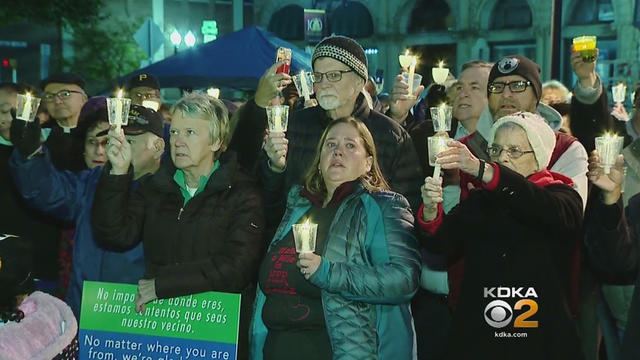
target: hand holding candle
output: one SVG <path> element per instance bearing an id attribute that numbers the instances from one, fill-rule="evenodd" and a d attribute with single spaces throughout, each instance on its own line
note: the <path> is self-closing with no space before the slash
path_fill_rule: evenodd
<path id="1" fill-rule="evenodd" d="M 626 93 L 626 86 L 624 83 L 620 83 L 612 87 L 612 89 L 613 101 L 616 103 L 621 104 L 625 101 Z"/>
<path id="2" fill-rule="evenodd" d="M 16 118 L 25 121 L 29 122 L 34 121 L 40 102 L 41 98 L 33 97 L 30 92 L 23 95 L 21 94 L 17 94 L 16 113 Z"/>
<path id="3" fill-rule="evenodd" d="M 306 102 L 310 100 L 310 95 L 314 93 L 312 83 L 313 85 L 314 79 L 312 73 L 303 71 L 302 70 L 299 74 L 292 77 L 295 85 L 298 90 L 299 94 L 304 97 Z"/>
<path id="4" fill-rule="evenodd" d="M 442 132 L 446 132 L 451 130 L 452 107 L 447 105 L 446 103 L 442 103 L 439 107 L 431 107 L 429 108 L 431 116 L 433 123 L 435 133 Z"/>
<path id="5" fill-rule="evenodd" d="M 304 223 L 300 224 L 294 224 L 293 227 L 294 243 L 295 241 L 296 252 L 301 253 L 311 253 L 315 251 L 317 230 L 317 224 L 309 222 L 308 218 Z"/>
<path id="6" fill-rule="evenodd" d="M 433 178 L 435 179 L 440 178 L 441 165 L 436 162 L 437 154 L 447 150 L 448 148 L 447 143 L 450 139 L 448 137 L 440 136 L 432 136 L 428 138 L 428 152 L 429 164 L 434 167 L 434 171 Z"/>
<path id="7" fill-rule="evenodd" d="M 598 152 L 600 160 L 600 163 L 604 170 L 604 174 L 609 174 L 612 166 L 614 166 L 617 156 L 621 152 L 623 143 L 623 137 L 618 136 L 614 134 L 606 133 L 604 136 L 598 137 L 595 140 L 596 149 Z"/>
<path id="8" fill-rule="evenodd" d="M 128 116 L 130 108 L 131 100 L 127 98 L 123 98 L 123 91 L 124 90 L 120 89 L 117 94 L 117 98 L 107 98 L 107 107 L 110 125 L 115 125 L 117 130 L 120 131 L 121 127 L 127 125 Z"/>

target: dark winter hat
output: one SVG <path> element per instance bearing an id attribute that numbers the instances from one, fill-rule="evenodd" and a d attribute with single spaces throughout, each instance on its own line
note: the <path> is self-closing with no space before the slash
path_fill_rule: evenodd
<path id="1" fill-rule="evenodd" d="M 323 39 L 316 47 L 312 56 L 312 66 L 318 58 L 325 57 L 332 58 L 345 64 L 346 65 L 366 81 L 368 78 L 367 59 L 363 49 L 355 40 L 344 36 L 334 35 Z"/>
<path id="2" fill-rule="evenodd" d="M 127 125 L 122 127 L 125 135 L 139 135 L 146 132 L 150 132 L 162 138 L 164 130 L 164 119 L 161 113 L 139 105 L 131 105 L 128 117 Z M 101 136 L 107 134 L 109 130 L 104 130 L 95 136 Z"/>
<path id="3" fill-rule="evenodd" d="M 98 115 L 99 113 L 101 119 L 108 122 L 107 102 L 106 97 L 102 96 L 96 96 L 88 99 L 81 109 L 78 119 L 79 124 L 83 123 L 91 116 Z"/>
<path id="4" fill-rule="evenodd" d="M 128 81 L 125 87 L 127 91 L 137 87 L 147 87 L 155 89 L 160 90 L 159 82 L 156 77 L 150 74 L 146 73 L 140 73 L 142 74 L 133 75 Z"/>
<path id="5" fill-rule="evenodd" d="M 84 90 L 85 86 L 85 81 L 80 75 L 73 73 L 58 73 L 50 76 L 44 80 L 40 84 L 40 86 L 43 90 L 49 83 L 75 84 Z"/>
<path id="6" fill-rule="evenodd" d="M 34 283 L 32 275 L 33 260 L 33 250 L 31 242 L 26 238 L 19 237 L 14 235 L 0 234 L 0 287 L 4 296 L 13 296 L 31 293 L 34 288 Z"/>
<path id="7" fill-rule="evenodd" d="M 494 64 L 489 74 L 488 85 L 489 85 L 498 77 L 513 75 L 517 75 L 521 76 L 532 83 L 538 102 L 539 102 L 541 95 L 541 88 L 542 86 L 540 78 L 540 67 L 534 62 L 526 57 L 519 55 L 509 55 L 504 57 Z M 487 94 L 489 97 L 490 94 L 487 87 Z"/>

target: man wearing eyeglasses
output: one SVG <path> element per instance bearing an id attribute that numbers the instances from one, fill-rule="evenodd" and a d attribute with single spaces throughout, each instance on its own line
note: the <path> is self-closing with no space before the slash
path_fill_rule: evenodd
<path id="1" fill-rule="evenodd" d="M 324 130 L 330 121 L 343 117 L 352 116 L 364 122 L 372 134 L 377 148 L 379 161 L 383 173 L 393 190 L 404 195 L 416 209 L 420 202 L 419 188 L 422 181 L 421 170 L 413 144 L 407 132 L 399 125 L 388 117 L 370 108 L 363 93 L 364 86 L 368 78 L 367 59 L 362 47 L 355 40 L 342 36 L 332 36 L 326 38 L 317 45 L 312 56 L 312 64 L 315 81 L 313 85 L 319 106 L 312 107 L 290 113 L 287 133 L 269 133 L 264 144 L 264 152 L 257 165 L 265 197 L 264 203 L 274 205 L 264 213 L 274 217 L 268 219 L 268 224 L 278 224 L 282 216 L 287 194 L 292 185 L 302 183 L 303 177 L 312 161 L 316 151 L 316 147 Z M 260 81 L 254 100 L 247 103 L 243 116 L 251 117 L 256 129 L 260 131 L 261 137 L 267 123 L 265 108 L 281 89 L 291 83 L 291 78 L 288 74 L 276 73 L 278 62 L 266 71 Z"/>
<path id="2" fill-rule="evenodd" d="M 41 87 L 44 91 L 43 100 L 49 113 L 54 120 L 51 132 L 45 143 L 49 151 L 53 164 L 57 169 L 64 170 L 78 171 L 85 168 L 85 164 L 81 154 L 73 154 L 71 150 L 76 148 L 76 142 L 80 141 L 76 129 L 81 109 L 88 99 L 84 89 L 85 85 L 84 79 L 77 74 L 69 73 L 61 73 L 52 75 L 41 82 Z"/>
<path id="3" fill-rule="evenodd" d="M 520 111 L 532 112 L 540 114 L 556 133 L 556 144 L 549 169 L 569 177 L 573 180 L 575 187 L 583 201 L 583 206 L 586 206 L 587 194 L 587 154 L 583 145 L 574 138 L 557 131 L 562 124 L 562 116 L 552 108 L 540 102 L 541 92 L 540 68 L 535 62 L 521 55 L 510 55 L 502 58 L 493 66 L 490 73 L 487 87 L 488 105 L 479 118 L 476 132 L 461 140 L 477 156 L 486 161 L 490 161 L 486 141 L 493 123 L 502 117 Z M 472 178 L 462 176 L 461 181 L 461 199 L 466 197 L 468 193 L 467 183 L 471 182 Z"/>
<path id="4" fill-rule="evenodd" d="M 159 82 L 155 76 L 147 73 L 140 73 L 142 74 L 133 75 L 128 81 L 125 87 L 132 104 L 148 107 L 156 111 L 158 111 L 163 102 L 161 98 Z"/>

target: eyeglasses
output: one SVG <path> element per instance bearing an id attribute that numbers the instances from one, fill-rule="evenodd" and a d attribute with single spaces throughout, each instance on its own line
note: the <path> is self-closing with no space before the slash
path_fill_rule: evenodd
<path id="1" fill-rule="evenodd" d="M 515 146 L 504 148 L 498 145 L 494 145 L 490 147 L 489 146 L 488 150 L 490 157 L 495 158 L 499 157 L 503 151 L 506 151 L 509 158 L 513 159 L 517 159 L 526 154 L 535 152 L 533 150 L 525 151 L 521 150 L 519 147 Z"/>
<path id="2" fill-rule="evenodd" d="M 323 78 L 323 76 L 330 82 L 337 82 L 341 80 L 344 73 L 348 73 L 354 71 L 352 70 L 335 70 L 333 71 L 329 71 L 324 73 L 318 72 L 313 72 L 314 82 L 317 83 L 321 82 Z"/>
<path id="3" fill-rule="evenodd" d="M 139 92 L 134 92 L 133 95 L 138 99 L 146 100 L 150 99 L 159 98 L 159 96 L 158 92 L 149 92 L 145 93 Z"/>
<path id="4" fill-rule="evenodd" d="M 503 92 L 506 86 L 508 86 L 511 92 L 515 93 L 524 92 L 528 86 L 532 85 L 531 81 L 519 80 L 518 81 L 514 81 L 506 83 L 504 82 L 492 82 L 488 87 L 488 92 L 493 93 L 499 94 Z"/>
<path id="5" fill-rule="evenodd" d="M 59 99 L 63 101 L 70 97 L 72 93 L 84 94 L 84 93 L 80 91 L 68 90 L 61 90 L 56 93 L 52 93 L 48 92 L 44 94 L 44 100 L 47 102 L 53 102 L 56 97 Z"/>

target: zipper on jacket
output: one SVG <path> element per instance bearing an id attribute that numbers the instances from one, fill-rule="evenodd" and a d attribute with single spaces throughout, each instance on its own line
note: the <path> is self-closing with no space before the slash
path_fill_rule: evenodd
<path id="1" fill-rule="evenodd" d="M 185 207 L 181 207 L 178 214 L 177 219 L 178 220 L 180 220 L 181 216 L 182 212 L 183 214 L 184 208 Z"/>

